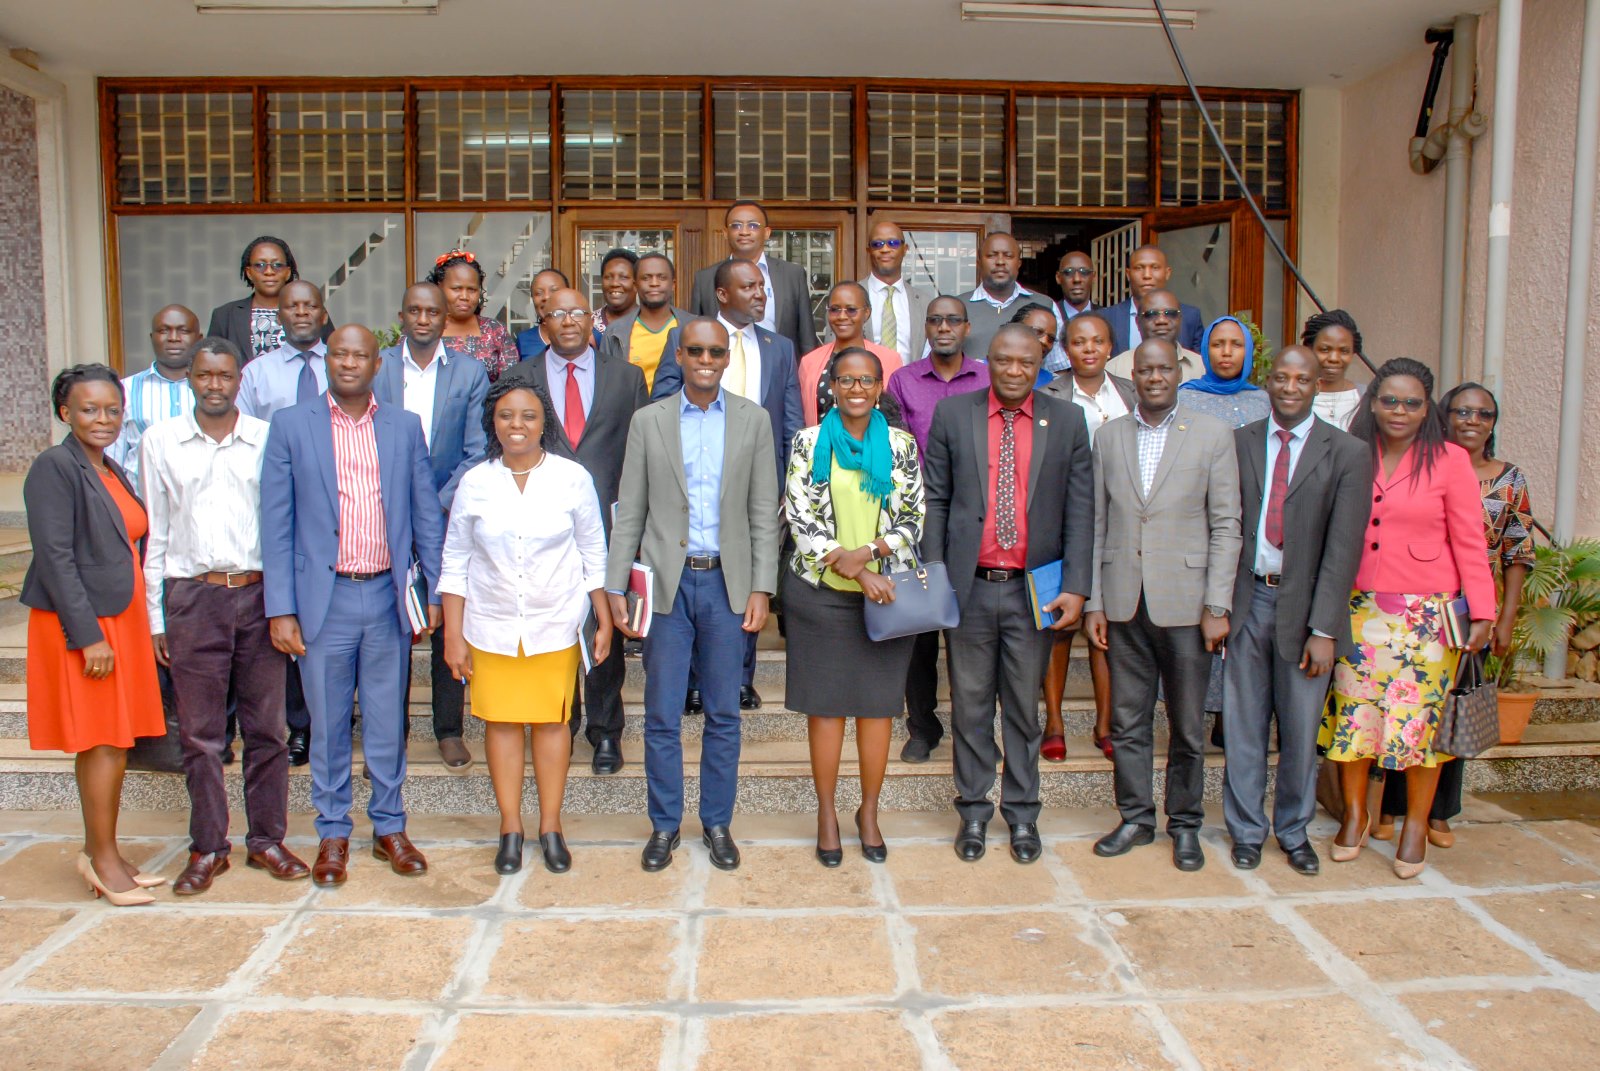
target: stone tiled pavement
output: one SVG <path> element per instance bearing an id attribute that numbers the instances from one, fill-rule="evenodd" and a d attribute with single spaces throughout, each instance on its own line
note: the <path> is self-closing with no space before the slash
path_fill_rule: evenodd
<path id="1" fill-rule="evenodd" d="M 239 865 L 203 897 L 117 911 L 88 900 L 71 867 L 78 833 L 71 813 L 0 813 L 0 1069 L 161 1068 L 630 1069 L 785 1069 L 1348 1068 L 1600 1068 L 1600 824 L 1578 805 L 1528 819 L 1474 800 L 1455 849 L 1434 851 L 1421 881 L 1396 881 L 1383 843 L 1342 867 L 1325 861 L 1331 821 L 1315 826 L 1325 874 L 1303 879 L 1271 848 L 1254 874 L 1233 871 L 1220 830 L 1206 830 L 1207 868 L 1189 876 L 1172 869 L 1166 838 L 1121 860 L 1097 860 L 1089 845 L 1113 821 L 1109 811 L 1046 812 L 1044 861 L 1024 868 L 1009 861 L 1001 833 L 980 865 L 961 864 L 949 847 L 952 815 L 886 814 L 889 865 L 866 865 L 846 830 L 846 865 L 826 872 L 813 861 L 809 816 L 738 818 L 746 864 L 732 876 L 714 871 L 696 839 L 664 874 L 644 875 L 636 865 L 642 819 L 572 817 L 567 825 L 576 865 L 562 877 L 531 863 L 513 879 L 493 874 L 491 819 L 415 818 L 411 830 L 434 864 L 425 879 L 396 878 L 359 848 L 349 885 L 334 891 L 277 883 Z M 123 824 L 135 861 L 174 875 L 186 850 L 180 814 L 129 814 Z M 296 845 L 311 851 L 309 822 L 295 817 Z"/>

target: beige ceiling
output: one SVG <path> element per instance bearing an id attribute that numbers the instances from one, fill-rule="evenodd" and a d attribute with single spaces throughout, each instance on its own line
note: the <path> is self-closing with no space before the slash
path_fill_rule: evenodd
<path id="1" fill-rule="evenodd" d="M 662 74 L 859 76 L 1148 83 L 1177 83 L 1177 71 L 1160 30 L 1075 28 L 1028 24 L 961 22 L 958 0 L 650 0 L 441 0 L 438 16 L 198 15 L 193 0 L 0 0 L 0 40 L 37 52 L 46 70 L 114 75 L 269 75 Z M 1290 89 L 1358 80 L 1420 46 L 1425 27 L 1463 9 L 1444 0 L 1173 0 L 1170 6 L 1200 9 L 1199 27 L 1178 34 L 1196 80 L 1206 84 Z M 1468 10 L 1488 6 L 1485 0 L 1464 0 Z"/>

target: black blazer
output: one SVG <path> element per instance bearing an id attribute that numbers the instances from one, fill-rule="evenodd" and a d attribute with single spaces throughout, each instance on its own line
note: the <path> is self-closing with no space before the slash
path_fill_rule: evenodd
<path id="1" fill-rule="evenodd" d="M 240 350 L 246 364 L 255 357 L 252 345 L 251 318 L 252 294 L 238 300 L 220 305 L 213 310 L 207 335 L 221 337 L 235 344 Z M 331 319 L 324 323 L 321 337 L 325 342 L 334 329 Z"/>
<path id="2" fill-rule="evenodd" d="M 96 618 L 116 616 L 129 608 L 135 589 L 135 570 L 141 569 L 145 540 L 139 541 L 139 560 L 135 562 L 120 510 L 76 439 L 69 433 L 62 443 L 38 455 L 25 478 L 23 495 L 33 556 L 24 579 L 20 597 L 21 604 L 59 615 L 70 649 L 82 649 L 105 638 Z M 104 462 L 129 493 L 143 504 L 123 469 L 107 457 Z"/>
<path id="3" fill-rule="evenodd" d="M 810 291 L 805 269 L 782 258 L 768 256 L 767 261 L 777 307 L 774 320 L 776 333 L 788 338 L 795 348 L 796 360 L 819 345 L 812 314 Z M 697 272 L 694 278 L 690 307 L 696 315 L 715 318 L 719 312 L 714 279 L 718 265 L 712 265 Z"/>
<path id="4" fill-rule="evenodd" d="M 1095 310 L 1108 320 L 1111 330 L 1113 355 L 1121 354 L 1129 348 L 1129 319 L 1135 307 L 1134 299 L 1129 297 L 1112 306 Z M 1195 306 L 1180 302 L 1181 319 L 1178 340 L 1180 346 L 1195 352 L 1200 352 L 1205 327 L 1199 310 Z"/>
<path id="5" fill-rule="evenodd" d="M 1073 384 L 1072 372 L 1068 369 L 1056 374 L 1053 379 L 1038 390 L 1076 405 L 1072 398 Z M 1137 403 L 1136 393 L 1131 380 L 1108 373 L 1105 375 L 1130 413 Z"/>
<path id="6" fill-rule="evenodd" d="M 1026 563 L 1030 569 L 1060 559 L 1063 564 L 1062 590 L 1087 596 L 1091 589 L 1094 530 L 1094 474 L 1086 422 L 1078 405 L 1035 391 L 1033 438 L 1026 499 L 1028 531 Z M 923 547 L 924 558 L 944 561 L 959 602 L 965 605 L 973 588 L 988 501 L 988 408 L 992 391 L 983 390 L 945 398 L 935 407 L 924 464 L 926 507 Z"/>
<path id="7" fill-rule="evenodd" d="M 612 519 L 612 506 L 617 500 L 629 427 L 635 412 L 650 402 L 641 369 L 628 362 L 596 355 L 594 391 L 582 438 L 575 449 L 560 424 L 554 429 L 551 449 L 556 455 L 576 461 L 590 473 L 599 497 L 604 528 L 609 538 Z M 520 361 L 501 374 L 501 383 L 509 379 L 538 386 L 548 393 L 552 392 L 546 373 L 546 357 L 541 355 Z"/>
<path id="8" fill-rule="evenodd" d="M 1369 518 L 1372 463 L 1369 447 L 1319 417 L 1310 431 L 1292 475 L 1284 503 L 1283 564 L 1276 605 L 1276 647 L 1281 659 L 1298 664 L 1312 628 L 1336 638 L 1340 655 L 1353 656 L 1349 605 Z M 1242 542 L 1232 605 L 1236 621 L 1247 613 L 1251 600 L 1258 532 L 1270 475 L 1266 470 L 1268 420 L 1263 419 L 1234 430 L 1239 472 L 1242 510 Z"/>

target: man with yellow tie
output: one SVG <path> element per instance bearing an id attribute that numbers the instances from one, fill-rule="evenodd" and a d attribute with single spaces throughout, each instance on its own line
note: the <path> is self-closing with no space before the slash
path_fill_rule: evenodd
<path id="1" fill-rule="evenodd" d="M 717 264 L 714 279 L 718 321 L 729 335 L 729 363 L 720 383 L 724 390 L 760 404 L 770 415 L 775 448 L 773 461 L 781 488 L 787 467 L 790 444 L 803 423 L 796 358 L 793 344 L 788 338 L 760 326 L 767 299 L 765 281 L 758 266 L 749 260 L 729 259 Z M 682 370 L 676 359 L 681 328 L 675 328 L 668 337 L 652 390 L 653 400 L 668 397 L 683 389 Z M 755 662 L 755 634 L 749 634 L 740 704 L 744 710 L 759 709 L 762 700 L 753 685 Z M 692 684 L 685 708 L 695 713 L 698 697 Z"/>

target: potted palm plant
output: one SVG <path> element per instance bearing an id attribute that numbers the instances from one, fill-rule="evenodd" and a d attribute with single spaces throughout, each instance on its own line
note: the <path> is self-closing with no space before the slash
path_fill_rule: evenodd
<path id="1" fill-rule="evenodd" d="M 1584 539 L 1562 546 L 1537 546 L 1534 563 L 1524 582 L 1521 604 L 1514 622 L 1511 645 L 1504 655 L 1488 657 L 1485 670 L 1498 689 L 1502 744 L 1518 743 L 1528 724 L 1540 690 L 1530 680 L 1529 663 L 1543 658 L 1566 642 L 1575 624 L 1600 614 L 1600 540 Z"/>

